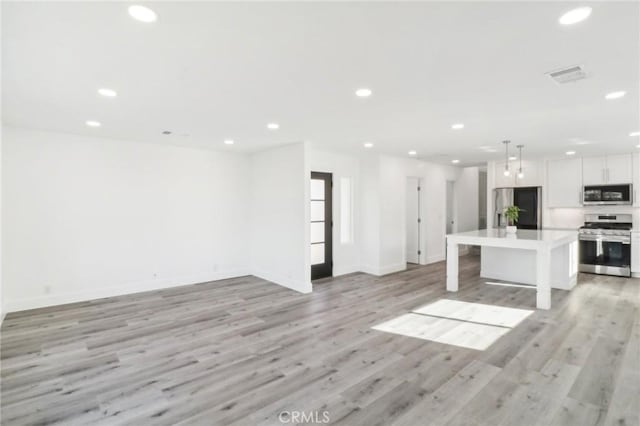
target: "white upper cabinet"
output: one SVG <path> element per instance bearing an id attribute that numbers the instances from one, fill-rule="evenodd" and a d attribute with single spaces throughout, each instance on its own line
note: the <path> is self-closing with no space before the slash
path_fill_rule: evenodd
<path id="1" fill-rule="evenodd" d="M 623 154 L 621 155 L 611 155 L 606 157 L 607 165 L 607 184 L 628 184 L 633 182 L 633 175 L 632 154 Z"/>
<path id="2" fill-rule="evenodd" d="M 541 186 L 541 182 L 539 168 L 539 163 L 534 161 L 523 161 L 522 164 L 523 177 L 518 179 L 518 172 L 520 165 L 520 161 L 514 160 L 509 162 L 510 176 L 504 176 L 505 165 L 504 161 L 495 163 L 495 188 L 506 187 L 539 186 Z"/>
<path id="3" fill-rule="evenodd" d="M 578 158 L 571 159 L 549 160 L 547 163 L 547 186 L 546 190 L 547 198 L 547 207 L 553 208 L 562 207 L 581 207 L 582 203 L 582 159 Z"/>
<path id="4" fill-rule="evenodd" d="M 606 157 L 586 157 L 582 159 L 582 171 L 583 181 L 584 185 L 597 185 L 605 183 L 606 167 Z"/>
<path id="5" fill-rule="evenodd" d="M 631 154 L 623 154 L 621 155 L 614 155 L 598 157 L 587 157 L 583 158 L 583 179 L 584 185 L 622 184 L 633 183 L 633 167 Z"/>
<path id="6" fill-rule="evenodd" d="M 510 176 L 504 176 L 505 162 L 495 162 L 495 188 L 506 187 L 511 187 L 515 186 L 515 180 L 514 173 L 513 164 L 510 164 Z"/>
<path id="7" fill-rule="evenodd" d="M 515 186 L 540 186 L 542 185 L 540 177 L 539 168 L 539 162 L 529 161 L 523 161 L 522 164 L 523 177 L 521 178 L 518 177 L 519 162 L 515 161 L 513 163 L 513 173 L 515 176 Z"/>

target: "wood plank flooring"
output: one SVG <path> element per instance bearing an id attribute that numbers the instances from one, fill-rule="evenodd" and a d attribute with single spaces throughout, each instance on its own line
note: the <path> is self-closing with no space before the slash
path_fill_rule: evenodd
<path id="1" fill-rule="evenodd" d="M 302 412 L 316 417 L 298 418 L 299 423 L 323 422 L 325 411 L 330 424 L 361 425 L 640 425 L 640 280 L 583 274 L 573 292 L 553 290 L 551 311 L 536 311 L 483 352 L 374 330 L 374 326 L 441 298 L 535 310 L 535 293 L 532 289 L 486 285 L 479 277 L 479 257 L 465 256 L 460 261 L 460 292 L 446 293 L 443 262 L 380 278 L 359 273 L 315 283 L 313 294 L 302 295 L 254 277 L 247 277 L 9 314 L 1 328 L 1 412 L 3 425 L 51 424 L 212 425 L 277 425 L 294 420 L 289 413 Z"/>

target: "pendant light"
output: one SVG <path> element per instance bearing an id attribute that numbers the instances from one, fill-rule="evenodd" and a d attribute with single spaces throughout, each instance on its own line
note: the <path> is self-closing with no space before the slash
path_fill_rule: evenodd
<path id="1" fill-rule="evenodd" d="M 522 147 L 523 149 L 524 145 L 517 145 L 517 147 L 519 150 L 519 165 L 518 176 L 517 174 L 518 179 L 522 179 L 524 178 L 524 174 L 522 168 Z"/>
<path id="2" fill-rule="evenodd" d="M 509 158 L 508 147 L 510 143 L 509 139 L 502 142 L 505 146 L 505 160 L 506 158 L 505 165 L 505 169 L 503 174 L 507 177 L 510 176 L 509 162 Z"/>

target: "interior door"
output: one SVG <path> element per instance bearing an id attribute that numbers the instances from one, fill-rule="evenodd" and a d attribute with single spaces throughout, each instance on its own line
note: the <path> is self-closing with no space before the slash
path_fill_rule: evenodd
<path id="1" fill-rule="evenodd" d="M 332 217 L 332 173 L 311 172 L 310 185 L 310 215 L 311 269 L 311 279 L 313 280 L 332 276 L 332 228 L 333 224 Z"/>
<path id="2" fill-rule="evenodd" d="M 406 258 L 407 262 L 416 264 L 420 263 L 420 192 L 419 179 L 414 177 L 407 178 L 406 193 Z"/>
<path id="3" fill-rule="evenodd" d="M 454 232 L 454 181 L 447 181 L 446 184 L 446 234 L 450 234 Z"/>

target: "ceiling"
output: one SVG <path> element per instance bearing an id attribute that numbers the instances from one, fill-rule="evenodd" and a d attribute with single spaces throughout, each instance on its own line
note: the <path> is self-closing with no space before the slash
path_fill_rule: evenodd
<path id="1" fill-rule="evenodd" d="M 406 156 L 408 150 L 416 150 L 419 157 L 446 162 L 458 157 L 463 165 L 502 157 L 502 139 L 525 145 L 525 156 L 562 155 L 569 149 L 582 154 L 633 151 L 640 138 L 628 136 L 631 131 L 640 131 L 640 4 L 636 2 L 585 2 L 594 9 L 590 19 L 566 28 L 557 22 L 562 13 L 583 3 L 568 2 L 246 3 L 158 2 L 150 6 L 159 15 L 155 23 L 141 23 L 127 15 L 128 2 L 2 2 L 2 27 L 3 121 L 10 125 L 113 138 L 206 147 L 229 151 L 250 152 L 285 143 L 306 140 L 323 147 L 362 152 L 364 142 L 374 142 L 373 151 Z M 587 68 L 588 79 L 558 86 L 544 73 L 577 63 Z M 103 86 L 117 91 L 117 98 L 104 98 L 95 91 Z M 605 100 L 604 95 L 620 89 L 628 94 L 619 100 Z M 369 98 L 358 98 L 353 92 L 362 86 L 374 90 Z M 100 128 L 86 127 L 85 120 L 101 121 Z M 281 124 L 279 130 L 267 130 L 269 121 Z M 463 130 L 451 130 L 453 123 L 465 123 Z M 223 145 L 224 139 L 234 139 L 234 146 Z"/>

